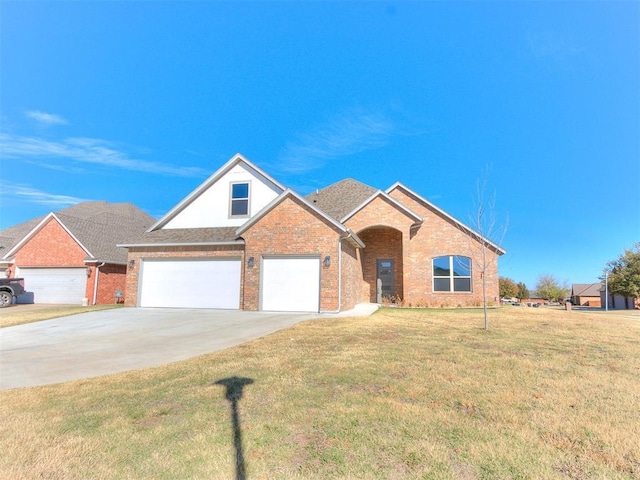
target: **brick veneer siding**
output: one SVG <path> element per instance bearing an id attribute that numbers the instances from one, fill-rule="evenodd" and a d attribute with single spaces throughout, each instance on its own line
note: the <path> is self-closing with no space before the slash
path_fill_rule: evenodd
<path id="1" fill-rule="evenodd" d="M 406 285 L 410 277 L 410 267 L 407 263 L 406 258 L 412 226 L 417 221 L 383 197 L 378 197 L 346 221 L 345 225 L 355 231 L 365 243 L 365 247 L 362 253 L 363 275 L 364 282 L 363 293 L 367 301 L 376 302 L 376 295 L 377 259 L 395 259 L 395 277 L 396 297 L 404 298 Z"/>
<path id="2" fill-rule="evenodd" d="M 55 218 L 51 218 L 47 223 L 24 244 L 17 252 L 15 256 L 15 264 L 19 267 L 85 267 L 84 260 L 88 255 L 78 244 L 73 238 L 58 222 Z"/>
<path id="3" fill-rule="evenodd" d="M 50 218 L 16 253 L 14 263 L 13 273 L 15 273 L 15 267 L 47 267 L 60 268 L 65 267 L 86 268 L 84 261 L 87 256 L 86 252 L 76 241 L 60 224 L 55 218 Z M 85 298 L 91 299 L 93 294 L 93 283 L 89 278 L 85 285 Z M 29 286 L 25 285 L 28 292 Z"/>
<path id="4" fill-rule="evenodd" d="M 137 306 L 140 262 L 144 259 L 162 258 L 171 259 L 237 257 L 242 258 L 242 269 L 241 276 L 244 277 L 244 271 L 246 267 L 244 260 L 244 246 L 240 244 L 236 245 L 202 246 L 172 246 L 150 247 L 130 247 L 128 250 L 128 262 L 134 261 L 134 266 L 127 268 L 125 295 L 125 306 Z M 240 305 L 243 306 L 243 292 L 241 287 L 241 294 Z"/>
<path id="5" fill-rule="evenodd" d="M 362 261 L 363 279 L 367 286 L 367 301 L 373 302 L 377 302 L 377 260 L 393 260 L 394 266 L 394 290 L 392 294 L 394 300 L 404 298 L 403 281 L 403 263 L 402 232 L 388 227 L 372 227 L 360 232 L 359 236 L 366 246 L 362 254 Z"/>
<path id="6" fill-rule="evenodd" d="M 413 234 L 409 243 L 409 251 L 404 254 L 405 268 L 405 281 L 404 288 L 405 302 L 415 305 L 437 306 L 482 305 L 482 289 L 480 244 L 449 219 L 402 190 L 395 188 L 390 195 L 423 218 L 424 222 Z M 447 293 L 447 292 L 433 292 L 432 269 L 432 258 L 447 255 L 462 255 L 472 258 L 472 292 Z M 497 255 L 494 251 L 487 249 L 487 255 L 490 260 L 486 275 L 487 299 L 493 303 L 499 296 Z M 410 276 L 406 275 L 406 265 L 409 264 Z"/>
<path id="7" fill-rule="evenodd" d="M 358 303 L 370 300 L 362 294 L 363 277 L 361 260 L 360 256 L 361 250 L 346 240 L 341 242 L 342 246 L 342 252 L 341 259 L 342 265 L 341 292 L 341 310 L 347 310 L 352 308 Z"/>
<path id="8" fill-rule="evenodd" d="M 123 296 L 119 301 L 125 300 L 126 290 L 126 277 L 127 267 L 124 265 L 106 264 L 99 268 L 98 279 L 97 299 L 96 304 L 111 304 L 116 303 L 115 293 L 118 288 Z M 91 275 L 87 283 L 87 297 L 92 304 L 95 299 L 93 299 L 95 284 L 95 265 L 93 265 Z"/>
<path id="9" fill-rule="evenodd" d="M 253 268 L 247 268 L 244 286 L 244 310 L 258 310 L 260 306 L 260 259 L 266 255 L 317 255 L 321 259 L 328 255 L 332 258 L 329 268 L 321 266 L 320 293 L 320 311 L 335 311 L 339 309 L 338 300 L 338 248 L 340 231 L 301 202 L 293 197 L 288 197 L 275 207 L 243 233 L 246 258 L 255 257 L 255 264 Z"/>

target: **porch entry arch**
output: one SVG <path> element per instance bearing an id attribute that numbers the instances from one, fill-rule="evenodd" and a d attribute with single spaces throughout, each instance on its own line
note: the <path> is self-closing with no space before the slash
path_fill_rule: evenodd
<path id="1" fill-rule="evenodd" d="M 361 256 L 363 279 L 367 289 L 370 302 L 378 303 L 383 300 L 395 302 L 404 298 L 403 287 L 403 243 L 402 232 L 396 228 L 385 226 L 373 226 L 356 233 L 365 245 Z"/>

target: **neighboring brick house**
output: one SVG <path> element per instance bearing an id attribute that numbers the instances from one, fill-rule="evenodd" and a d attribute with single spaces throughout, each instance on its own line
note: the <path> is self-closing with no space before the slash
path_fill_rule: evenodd
<path id="1" fill-rule="evenodd" d="M 115 245 L 140 237 L 156 220 L 131 203 L 111 204 L 101 201 L 92 201 L 78 204 L 0 231 L 0 266 L 7 276 L 23 277 L 28 294 L 18 300 L 24 302 L 70 304 L 106 304 L 124 300 L 127 258 L 127 251 Z M 117 297 L 116 291 L 123 296 Z"/>
<path id="2" fill-rule="evenodd" d="M 597 282 L 598 283 L 586 284 L 572 284 L 571 297 L 571 303 L 574 305 L 580 306 L 601 307 L 601 300 L 600 291 L 603 287 L 601 283 Z"/>
<path id="3" fill-rule="evenodd" d="M 181 307 L 284 311 L 334 312 L 352 308 L 356 303 L 386 300 L 419 306 L 482 305 L 482 269 L 477 262 L 481 236 L 399 182 L 383 192 L 349 178 L 304 197 L 288 189 L 239 154 L 230 160 L 173 208 L 136 241 L 119 245 L 128 248 L 127 305 L 145 307 Z M 498 282 L 497 257 L 505 253 L 499 246 L 483 239 L 491 266 L 484 272 L 489 301 L 498 301 Z"/>

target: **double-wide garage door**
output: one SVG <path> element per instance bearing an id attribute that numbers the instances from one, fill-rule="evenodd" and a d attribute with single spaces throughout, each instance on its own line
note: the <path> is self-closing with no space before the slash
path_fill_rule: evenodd
<path id="1" fill-rule="evenodd" d="M 235 259 L 199 259 L 195 260 L 173 259 L 147 259 L 142 261 L 139 288 L 139 306 L 146 307 L 205 308 L 228 309 L 240 309 L 241 276 L 242 260 Z M 319 312 L 320 290 L 320 259 L 316 257 L 269 257 L 262 259 L 262 268 L 260 288 L 260 309 L 264 311 Z"/>
<path id="2" fill-rule="evenodd" d="M 320 288 L 320 259 L 316 257 L 275 257 L 263 259 L 262 266 L 261 293 L 261 310 L 268 311 L 313 312 L 319 312 Z"/>
<path id="3" fill-rule="evenodd" d="M 170 260 L 160 259 L 148 259 L 142 261 L 141 270 L 139 304 L 142 307 L 210 308 L 223 309 L 240 309 L 241 259 L 227 259 Z"/>
<path id="4" fill-rule="evenodd" d="M 81 268 L 18 268 L 16 275 L 25 279 L 25 290 L 28 292 L 33 292 L 33 303 L 70 304 L 82 305 L 85 294 L 87 279 L 87 268 Z"/>

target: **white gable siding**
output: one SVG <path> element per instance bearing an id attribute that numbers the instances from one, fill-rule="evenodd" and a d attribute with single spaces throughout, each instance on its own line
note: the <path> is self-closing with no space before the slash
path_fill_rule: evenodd
<path id="1" fill-rule="evenodd" d="M 238 182 L 250 182 L 250 198 L 249 202 L 250 216 L 254 215 L 274 199 L 281 193 L 281 189 L 247 165 L 242 163 L 235 166 L 204 191 L 165 225 L 164 229 L 224 227 L 239 226 L 246 222 L 249 217 L 237 218 L 229 218 L 230 206 L 230 184 Z"/>

